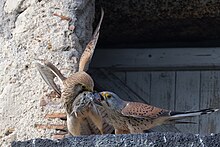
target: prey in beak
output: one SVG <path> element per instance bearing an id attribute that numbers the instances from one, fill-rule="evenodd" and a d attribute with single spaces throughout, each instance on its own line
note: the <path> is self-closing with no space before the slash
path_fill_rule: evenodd
<path id="1" fill-rule="evenodd" d="M 94 92 L 93 95 L 94 95 L 93 100 L 94 103 L 100 106 L 103 106 L 101 102 L 105 99 L 104 98 L 100 93 L 96 92 Z"/>

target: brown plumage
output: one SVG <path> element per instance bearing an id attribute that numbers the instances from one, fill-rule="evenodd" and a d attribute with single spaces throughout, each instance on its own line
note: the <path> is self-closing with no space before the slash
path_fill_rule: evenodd
<path id="1" fill-rule="evenodd" d="M 160 115 L 167 112 L 169 111 L 167 110 L 155 107 L 150 105 L 137 102 L 130 102 L 122 109 L 121 113 L 126 116 L 143 117 L 157 118 Z"/>
<path id="2" fill-rule="evenodd" d="M 102 10 L 100 21 L 97 27 L 91 40 L 86 47 L 84 52 L 81 57 L 79 65 L 79 71 L 73 74 L 67 78 L 63 76 L 59 70 L 51 63 L 47 61 L 44 62 L 43 65 L 38 63 L 36 64 L 41 75 L 47 84 L 55 90 L 59 94 L 60 94 L 64 104 L 64 107 L 67 113 L 67 127 L 69 132 L 73 135 L 84 135 L 84 134 L 88 135 L 93 133 L 98 134 L 97 131 L 94 131 L 94 128 L 98 128 L 101 133 L 112 133 L 113 128 L 105 122 L 103 122 L 103 115 L 106 115 L 106 112 L 103 112 L 103 109 L 92 104 L 91 101 L 90 96 L 85 96 L 81 95 L 82 92 L 87 91 L 93 91 L 94 85 L 93 79 L 84 71 L 86 71 L 93 54 L 99 35 L 99 31 L 104 14 L 104 11 Z M 59 77 L 58 78 L 62 84 L 61 91 L 55 83 L 54 80 L 55 77 Z M 90 101 L 89 103 L 80 103 L 84 101 Z M 75 109 L 76 107 L 81 109 Z M 85 128 L 91 128 L 86 130 Z"/>
<path id="3" fill-rule="evenodd" d="M 67 127 L 69 132 L 73 135 L 80 135 L 80 131 L 81 126 L 77 126 L 81 123 L 77 123 L 80 121 L 75 116 L 71 114 L 73 109 L 73 103 L 78 94 L 79 94 L 84 91 L 93 91 L 94 83 L 91 77 L 85 72 L 77 72 L 73 74 L 67 78 L 65 78 L 57 68 L 51 63 L 45 60 L 44 65 L 38 63 L 36 64 L 43 78 L 53 88 L 55 87 L 55 89 L 54 90 L 61 94 L 61 98 L 63 102 L 65 110 L 66 110 L 67 114 Z M 62 93 L 61 90 L 56 85 L 54 81 L 54 77 L 58 77 L 62 84 Z"/>
<path id="4" fill-rule="evenodd" d="M 93 91 L 94 83 L 92 79 L 87 73 L 83 72 L 77 72 L 69 77 L 63 81 L 63 88 L 64 86 L 62 93 L 61 92 L 61 97 L 64 102 L 64 106 L 67 112 L 67 114 L 70 114 L 72 111 L 72 105 L 77 95 L 84 91 Z"/>
<path id="5" fill-rule="evenodd" d="M 49 81 L 49 85 L 55 90 L 53 87 L 56 87 L 56 91 L 61 94 L 61 98 L 63 102 L 65 109 L 67 113 L 67 126 L 68 130 L 71 134 L 75 136 L 79 135 L 102 134 L 102 133 L 107 134 L 112 133 L 114 129 L 103 119 L 107 114 L 103 108 L 98 106 L 98 107 L 94 105 L 91 99 L 93 95 L 88 91 L 93 91 L 94 83 L 91 77 L 85 72 L 77 72 L 73 74 L 67 78 L 64 77 L 56 67 L 47 61 L 48 62 L 44 62 L 44 65 L 38 63 L 36 64 L 41 74 L 45 81 Z M 54 77 L 58 77 L 58 78 L 62 83 L 62 92 L 54 82 Z"/>
<path id="6" fill-rule="evenodd" d="M 147 104 L 136 102 L 131 102 L 125 101 L 119 98 L 115 93 L 106 91 L 104 92 L 100 92 L 100 95 L 96 95 L 94 102 L 99 105 L 103 107 L 106 111 L 108 115 L 109 123 L 115 128 L 115 132 L 116 134 L 125 133 L 142 133 L 146 130 L 148 130 L 156 126 L 164 124 L 177 123 L 190 123 L 192 122 L 188 122 L 178 121 L 178 120 L 190 117 L 206 114 L 212 113 L 218 111 L 218 109 L 206 109 L 197 111 L 183 112 L 177 112 L 159 108 Z"/>

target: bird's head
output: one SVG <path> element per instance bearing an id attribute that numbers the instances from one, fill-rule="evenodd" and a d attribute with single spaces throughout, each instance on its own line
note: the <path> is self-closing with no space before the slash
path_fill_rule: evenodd
<path id="1" fill-rule="evenodd" d="M 80 93 L 84 91 L 88 91 L 92 92 L 94 88 L 94 82 L 92 78 L 85 72 L 78 72 L 76 73 L 75 73 L 70 77 L 66 80 L 66 83 L 67 87 L 66 85 L 67 89 L 69 87 L 71 88 L 72 87 L 74 88 L 74 92 L 77 94 L 78 93 Z"/>
<path id="2" fill-rule="evenodd" d="M 93 91 L 93 87 L 90 86 L 83 83 L 77 83 L 75 86 L 75 92 L 80 93 L 84 91 L 94 92 Z"/>
<path id="3" fill-rule="evenodd" d="M 95 103 L 106 108 L 108 108 L 118 110 L 123 108 L 126 104 L 126 102 L 121 99 L 120 98 L 119 96 L 112 92 L 106 91 L 104 91 L 99 93 L 95 96 L 94 101 Z"/>

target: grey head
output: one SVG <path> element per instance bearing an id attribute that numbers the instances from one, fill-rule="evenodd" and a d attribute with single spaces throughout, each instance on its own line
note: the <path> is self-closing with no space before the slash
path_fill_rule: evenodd
<path id="1" fill-rule="evenodd" d="M 102 91 L 104 92 L 99 92 L 98 94 L 94 94 L 95 97 L 93 101 L 98 105 L 99 105 L 107 109 L 109 109 L 119 111 L 121 110 L 126 106 L 127 102 L 121 99 L 119 96 L 112 92 L 106 91 Z"/>

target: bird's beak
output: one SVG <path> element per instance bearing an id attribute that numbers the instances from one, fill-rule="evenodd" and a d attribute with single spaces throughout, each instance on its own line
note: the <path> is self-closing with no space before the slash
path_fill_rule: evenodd
<path id="1" fill-rule="evenodd" d="M 102 106 L 101 99 L 102 96 L 98 93 L 97 92 L 92 95 L 94 95 L 93 102 L 98 105 L 101 106 Z"/>
<path id="2" fill-rule="evenodd" d="M 93 88 L 88 88 L 89 93 L 90 92 L 93 92 L 94 91 Z"/>
<path id="3" fill-rule="evenodd" d="M 86 88 L 82 90 L 92 92 L 94 91 L 93 88 Z"/>

